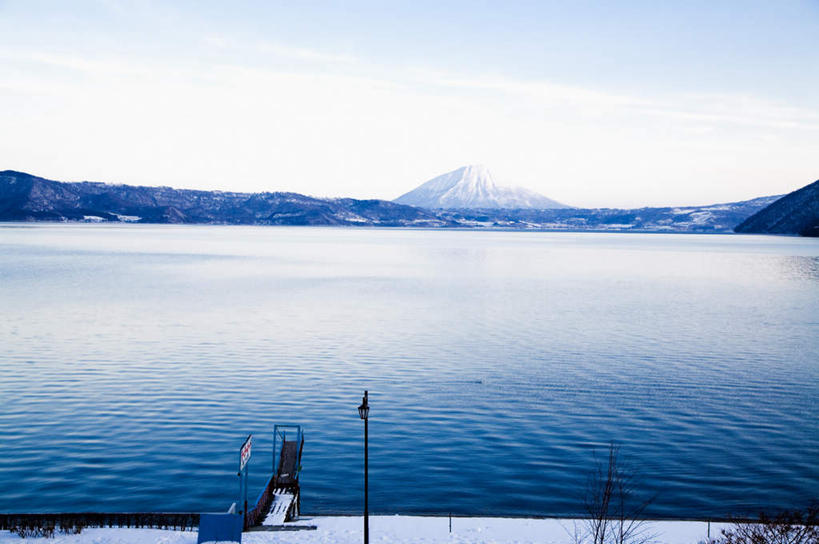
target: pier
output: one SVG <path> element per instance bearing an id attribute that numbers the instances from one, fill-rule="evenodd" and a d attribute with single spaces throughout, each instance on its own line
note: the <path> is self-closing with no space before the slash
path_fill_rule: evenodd
<path id="1" fill-rule="evenodd" d="M 265 487 L 259 495 L 254 506 L 245 516 L 245 529 L 261 526 L 270 527 L 280 526 L 298 516 L 300 511 L 300 495 L 299 476 L 304 443 L 304 434 L 301 425 L 277 425 L 274 428 L 273 463 L 272 473 Z"/>

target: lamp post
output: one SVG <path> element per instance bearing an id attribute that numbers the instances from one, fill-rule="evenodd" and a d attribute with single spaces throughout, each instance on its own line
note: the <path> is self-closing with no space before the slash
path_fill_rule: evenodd
<path id="1" fill-rule="evenodd" d="M 360 417 L 364 422 L 364 544 L 369 544 L 368 516 L 368 416 L 369 412 L 368 397 L 368 392 L 365 390 L 361 405 L 358 408 Z"/>

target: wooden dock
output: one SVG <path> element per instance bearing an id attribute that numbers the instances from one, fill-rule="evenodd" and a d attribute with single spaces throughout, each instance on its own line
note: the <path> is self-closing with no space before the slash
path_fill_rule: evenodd
<path id="1" fill-rule="evenodd" d="M 300 495 L 299 476 L 304 443 L 304 436 L 300 425 L 274 425 L 274 471 L 265 488 L 260 494 L 254 508 L 249 511 L 245 523 L 246 529 L 259 526 L 268 527 L 282 526 L 285 522 L 290 521 L 298 517 L 300 510 Z"/>

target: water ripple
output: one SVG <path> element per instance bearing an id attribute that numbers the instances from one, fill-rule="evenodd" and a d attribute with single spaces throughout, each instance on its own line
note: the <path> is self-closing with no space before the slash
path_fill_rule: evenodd
<path id="1" fill-rule="evenodd" d="M 684 236 L 196 227 L 35 226 L 0 230 L 0 346 L 0 511 L 117 510 L 219 510 L 236 500 L 236 450 L 248 432 L 256 434 L 250 489 L 261 489 L 269 466 L 273 423 L 297 421 L 308 429 L 303 467 L 304 511 L 356 513 L 361 505 L 362 429 L 355 410 L 363 388 L 371 389 L 371 504 L 375 512 L 566 515 L 579 513 L 588 473 L 611 440 L 621 444 L 646 493 L 658 494 L 650 513 L 659 516 L 715 516 L 797 505 L 814 498 L 819 484 L 819 334 L 819 246 L 812 240 L 764 237 Z"/>

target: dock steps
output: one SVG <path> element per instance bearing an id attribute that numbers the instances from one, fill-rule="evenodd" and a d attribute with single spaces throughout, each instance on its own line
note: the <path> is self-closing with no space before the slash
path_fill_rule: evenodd
<path id="1" fill-rule="evenodd" d="M 262 523 L 263 526 L 279 525 L 283 525 L 293 504 L 296 499 L 296 495 L 291 490 L 283 488 L 276 488 L 273 493 L 273 500 L 268 514 Z"/>

